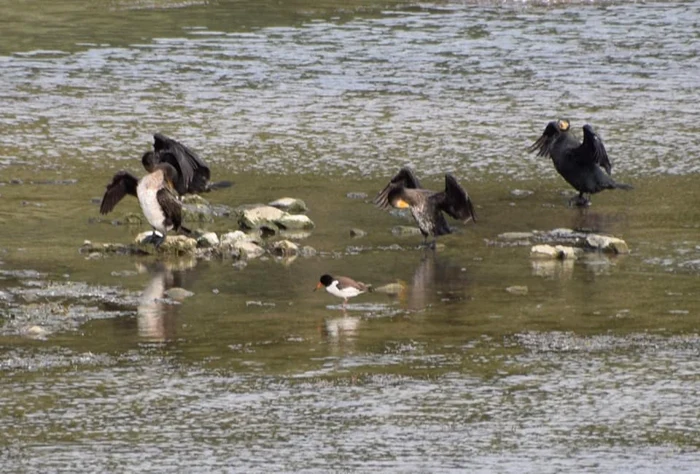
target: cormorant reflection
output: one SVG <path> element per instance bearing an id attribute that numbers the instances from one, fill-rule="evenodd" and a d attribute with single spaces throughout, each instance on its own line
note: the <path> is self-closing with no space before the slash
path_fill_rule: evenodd
<path id="1" fill-rule="evenodd" d="M 176 331 L 176 316 L 180 305 L 166 297 L 165 292 L 172 288 L 185 286 L 185 275 L 197 264 L 196 259 L 180 259 L 171 261 L 160 261 L 148 264 L 137 264 L 137 270 L 141 273 L 149 273 L 152 277 L 140 296 L 137 311 L 137 324 L 139 336 L 150 340 L 161 341 L 174 339 Z"/>
<path id="2" fill-rule="evenodd" d="M 440 256 L 434 249 L 427 249 L 422 252 L 420 262 L 414 273 L 411 284 L 406 293 L 406 305 L 409 310 L 420 310 L 438 301 L 461 300 L 467 298 L 467 291 L 468 281 L 466 268 L 444 256 Z"/>

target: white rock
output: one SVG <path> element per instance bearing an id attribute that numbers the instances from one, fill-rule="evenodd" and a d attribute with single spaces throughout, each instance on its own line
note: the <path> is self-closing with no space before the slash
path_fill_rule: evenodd
<path id="1" fill-rule="evenodd" d="M 253 229 L 264 227 L 276 229 L 275 221 L 276 221 L 286 214 L 284 211 L 271 206 L 260 204 L 239 206 L 236 211 L 239 215 L 239 225 L 246 228 Z"/>
<path id="2" fill-rule="evenodd" d="M 583 251 L 577 248 L 559 245 L 555 246 L 548 245 L 536 245 L 531 248 L 531 257 L 535 258 L 539 258 L 562 259 L 562 260 L 569 259 L 575 260 Z"/>
<path id="3" fill-rule="evenodd" d="M 596 234 L 591 234 L 586 239 L 586 244 L 592 248 L 603 251 L 608 251 L 620 254 L 625 254 L 629 253 L 629 248 L 625 241 L 619 238 L 609 236 L 605 236 Z"/>
<path id="4" fill-rule="evenodd" d="M 289 197 L 284 197 L 268 203 L 268 205 L 279 209 L 292 214 L 298 214 L 305 213 L 308 209 L 304 201 L 303 200 Z"/>
<path id="5" fill-rule="evenodd" d="M 308 230 L 313 229 L 315 225 L 308 216 L 301 214 L 285 214 L 278 219 L 274 222 L 280 227 L 287 230 Z"/>
<path id="6" fill-rule="evenodd" d="M 215 232 L 208 232 L 201 235 L 197 240 L 198 247 L 203 248 L 207 248 L 214 247 L 218 246 L 220 242 L 219 238 Z"/>
<path id="7" fill-rule="evenodd" d="M 221 245 L 231 245 L 237 242 L 242 241 L 250 241 L 248 234 L 239 230 L 234 231 L 226 233 L 221 235 L 220 240 L 219 239 Z"/>
<path id="8" fill-rule="evenodd" d="M 241 258 L 249 259 L 253 259 L 264 255 L 265 251 L 263 248 L 252 242 L 248 241 L 238 241 L 233 244 L 233 248 L 240 250 L 241 254 Z"/>

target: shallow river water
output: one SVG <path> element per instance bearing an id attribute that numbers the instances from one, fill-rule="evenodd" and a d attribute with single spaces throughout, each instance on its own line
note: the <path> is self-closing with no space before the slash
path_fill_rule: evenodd
<path id="1" fill-rule="evenodd" d="M 697 187 L 700 147 L 697 96 L 700 85 L 700 2 L 423 2 L 375 1 L 217 2 L 28 0 L 23 2 L 0 1 L 0 224 L 0 463 L 7 472 L 379 471 L 432 472 L 697 472 L 700 461 L 700 289 L 700 216 Z M 179 257 L 91 256 L 78 253 L 83 241 L 129 243 L 145 226 L 112 225 L 139 206 L 127 199 L 108 218 L 99 218 L 98 204 L 105 185 L 119 168 L 142 174 L 139 159 L 158 130 L 196 149 L 211 165 L 215 180 L 232 180 L 235 186 L 205 195 L 210 202 L 231 207 L 289 196 L 304 199 L 316 228 L 298 243 L 316 248 L 318 254 L 286 261 L 267 256 L 247 263 Z M 395 236 L 391 229 L 413 223 L 405 216 L 376 209 L 370 199 L 404 163 L 412 166 L 428 188 L 440 189 L 445 171 L 453 173 L 472 195 L 479 219 L 442 238 L 436 251 L 419 248 L 420 236 Z M 636 189 L 599 193 L 585 211 L 567 207 L 570 191 L 548 161 L 525 152 L 549 120 L 568 116 L 577 134 L 584 123 L 592 123 L 606 142 L 617 179 Z M 497 238 L 501 233 L 579 229 L 621 236 L 631 248 L 627 256 L 590 252 L 577 261 L 532 261 L 529 245 Z M 351 300 L 346 309 L 327 292 L 312 292 L 321 273 L 347 275 L 377 285 L 400 282 L 400 294 L 370 293 Z M 238 228 L 233 219 L 187 225 L 221 232 Z M 163 295 L 175 286 L 195 293 L 180 303 Z M 351 238 L 350 228 L 364 229 L 366 237 Z"/>

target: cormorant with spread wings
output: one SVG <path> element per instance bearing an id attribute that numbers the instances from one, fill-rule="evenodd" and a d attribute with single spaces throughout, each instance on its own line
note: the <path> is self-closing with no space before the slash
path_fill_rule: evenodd
<path id="1" fill-rule="evenodd" d="M 549 122 L 540 138 L 529 148 L 529 152 L 537 152 L 537 156 L 550 156 L 557 171 L 567 182 L 580 193 L 569 202 L 578 206 L 590 206 L 590 194 L 594 194 L 606 189 L 632 189 L 632 186 L 614 181 L 611 176 L 612 165 L 602 141 L 589 124 L 583 126 L 583 139 L 582 143 L 570 133 L 570 121 L 563 119 Z"/>
<path id="2" fill-rule="evenodd" d="M 174 183 L 175 189 L 179 195 L 207 192 L 213 189 L 232 186 L 230 182 L 226 181 L 213 183 L 209 182 L 211 173 L 207 164 L 193 151 L 179 142 L 160 133 L 154 133 L 153 151 L 146 152 L 142 157 L 142 164 L 149 173 L 160 163 L 167 163 L 174 167 L 178 175 Z"/>
<path id="3" fill-rule="evenodd" d="M 391 206 L 397 208 L 409 208 L 424 238 L 424 243 L 427 243 L 428 236 L 438 237 L 452 232 L 442 212 L 465 223 L 471 220 L 477 221 L 473 205 L 467 193 L 450 173 L 445 174 L 445 190 L 438 192 L 422 188 L 418 180 L 410 168 L 404 167 L 395 175 L 383 190 L 379 192 L 373 202 L 380 208 L 387 208 Z M 434 239 L 432 245 L 436 244 Z"/>

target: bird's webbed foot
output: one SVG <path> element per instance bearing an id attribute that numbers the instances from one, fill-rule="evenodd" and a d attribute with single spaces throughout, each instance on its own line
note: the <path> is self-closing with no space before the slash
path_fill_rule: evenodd
<path id="1" fill-rule="evenodd" d="M 569 200 L 569 207 L 588 207 L 592 204 L 591 203 L 590 199 L 586 197 L 582 192 L 578 196 L 574 197 Z"/>

